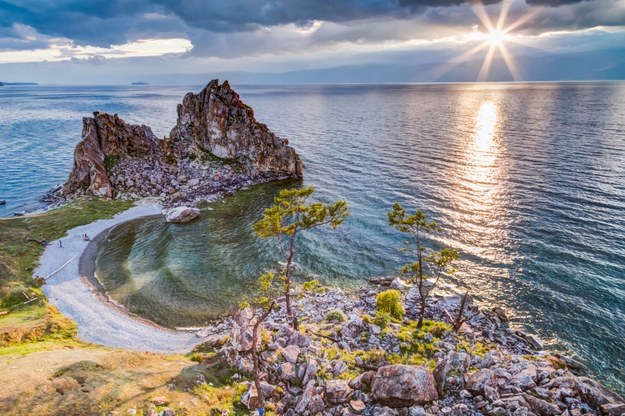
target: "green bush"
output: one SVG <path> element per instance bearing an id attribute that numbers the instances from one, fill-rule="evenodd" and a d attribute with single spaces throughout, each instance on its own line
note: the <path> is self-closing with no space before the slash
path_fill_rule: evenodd
<path id="1" fill-rule="evenodd" d="M 325 320 L 329 322 L 333 322 L 340 323 L 345 322 L 347 318 L 343 312 L 337 309 L 335 309 L 327 313 Z"/>
<path id="2" fill-rule="evenodd" d="M 378 310 L 375 314 L 373 321 L 374 324 L 378 326 L 384 331 L 387 327 L 390 321 L 390 314 L 387 312 Z"/>
<path id="3" fill-rule="evenodd" d="M 378 294 L 376 300 L 376 314 L 379 312 L 384 312 L 388 314 L 392 319 L 402 320 L 405 312 L 403 305 L 402 305 L 400 293 L 398 290 L 390 289 L 385 291 Z"/>

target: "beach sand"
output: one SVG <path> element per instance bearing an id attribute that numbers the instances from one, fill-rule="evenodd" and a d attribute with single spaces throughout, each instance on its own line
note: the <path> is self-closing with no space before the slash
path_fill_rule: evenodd
<path id="1" fill-rule="evenodd" d="M 38 266 L 33 273 L 33 277 L 47 277 L 43 290 L 50 301 L 65 315 L 77 323 L 79 338 L 85 341 L 112 347 L 163 353 L 176 353 L 187 352 L 203 340 L 194 332 L 176 331 L 161 327 L 149 321 L 133 316 L 114 303 L 96 289 L 97 283 L 93 277 L 93 260 L 97 248 L 97 238 L 103 238 L 108 229 L 124 222 L 141 217 L 161 214 L 161 207 L 152 199 L 140 200 L 134 207 L 116 215 L 113 219 L 100 220 L 69 230 L 66 236 L 49 244 L 46 248 Z M 96 241 L 87 241 L 83 238 L 85 234 Z"/>

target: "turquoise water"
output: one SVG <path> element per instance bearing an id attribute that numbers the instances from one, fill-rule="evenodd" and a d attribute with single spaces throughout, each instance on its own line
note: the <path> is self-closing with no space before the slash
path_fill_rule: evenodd
<path id="1" fill-rule="evenodd" d="M 396 250 L 402 239 L 386 225 L 386 212 L 394 201 L 423 209 L 448 230 L 429 245 L 452 244 L 463 253 L 456 277 L 447 281 L 447 288 L 469 289 L 481 302 L 500 303 L 516 313 L 512 324 L 538 334 L 552 347 L 574 352 L 591 365 L 592 372 L 621 391 L 625 391 L 625 156 L 625 83 L 562 83 L 558 84 L 509 84 L 253 87 L 238 88 L 245 101 L 254 107 L 258 119 L 295 145 L 306 163 L 304 185 L 315 185 L 322 200 L 348 199 L 353 216 L 337 231 L 320 230 L 305 237 L 298 261 L 300 274 L 319 275 L 331 281 L 357 282 L 364 277 L 394 273 L 402 258 Z M 156 218 L 137 221 L 115 228 L 98 256 L 98 274 L 114 296 L 135 311 L 170 326 L 198 324 L 236 303 L 242 294 L 250 292 L 255 275 L 274 260 L 269 242 L 256 239 L 249 228 L 284 183 L 255 187 L 204 211 L 201 220 L 184 226 L 166 225 Z M 175 121 L 175 105 L 188 89 L 165 88 L 23 89 L 18 93 L 0 92 L 0 99 L 11 104 L 0 116 L 0 199 L 10 200 L 0 216 L 24 206 L 36 206 L 36 196 L 48 187 L 64 180 L 70 168 L 73 146 L 79 138 L 80 117 L 95 109 L 116 112 L 129 121 L 151 124 L 158 135 L 166 134 Z"/>

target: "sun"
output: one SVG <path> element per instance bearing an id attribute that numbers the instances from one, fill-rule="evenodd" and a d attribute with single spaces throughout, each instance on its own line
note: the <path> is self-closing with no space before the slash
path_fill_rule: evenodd
<path id="1" fill-rule="evenodd" d="M 487 41 L 492 45 L 498 46 L 504 42 L 506 40 L 507 36 L 506 32 L 499 30 L 496 29 L 491 31 L 487 34 Z"/>
<path id="2" fill-rule="evenodd" d="M 523 80 L 515 59 L 505 45 L 509 42 L 522 43 L 518 36 L 513 36 L 513 31 L 533 18 L 539 13 L 540 8 L 535 8 L 521 16 L 511 23 L 507 23 L 508 14 L 513 0 L 502 0 L 498 18 L 491 18 L 488 13 L 484 5 L 480 0 L 476 0 L 473 4 L 472 9 L 486 31 L 484 32 L 480 31 L 472 33 L 472 39 L 482 40 L 481 43 L 457 57 L 451 59 L 446 69 L 442 69 L 443 74 L 456 65 L 466 62 L 479 52 L 486 49 L 486 52 L 484 60 L 477 77 L 477 81 L 487 81 L 496 53 L 502 58 L 512 77 L 516 81 Z"/>

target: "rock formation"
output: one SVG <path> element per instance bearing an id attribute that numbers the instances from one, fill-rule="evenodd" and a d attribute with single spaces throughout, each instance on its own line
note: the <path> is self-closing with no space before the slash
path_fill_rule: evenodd
<path id="1" fill-rule="evenodd" d="M 285 139 L 279 138 L 263 124 L 256 121 L 252 109 L 243 103 L 237 93 L 231 89 L 227 81 L 220 85 L 217 80 L 213 80 L 198 94 L 188 93 L 177 107 L 178 120 L 169 137 L 158 139 L 147 126 L 127 124 L 116 115 L 97 113 L 83 120 L 82 141 L 76 146 L 73 167 L 68 180 L 60 192 L 65 199 L 88 194 L 113 198 L 133 198 L 149 196 L 162 197 L 166 205 L 194 204 L 220 193 L 230 192 L 247 185 L 274 180 L 303 177 L 303 165 L 298 155 Z"/>

